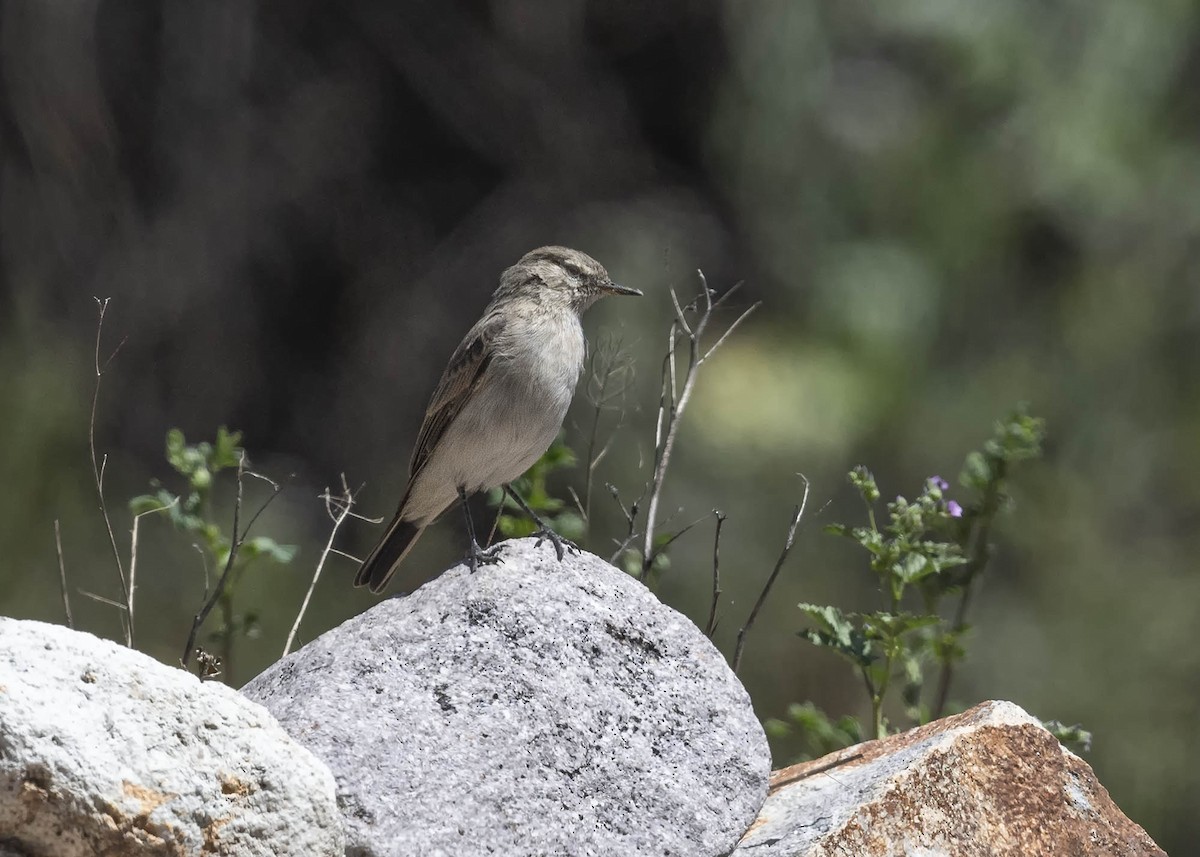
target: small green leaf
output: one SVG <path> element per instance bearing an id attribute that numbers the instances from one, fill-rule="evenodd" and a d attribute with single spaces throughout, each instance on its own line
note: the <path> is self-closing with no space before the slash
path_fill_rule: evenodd
<path id="1" fill-rule="evenodd" d="M 869 639 L 894 640 L 909 632 L 934 625 L 941 621 L 940 617 L 931 615 L 921 615 L 903 612 L 894 614 L 880 612 L 862 615 L 863 630 Z"/>
<path id="2" fill-rule="evenodd" d="M 972 451 L 966 458 L 960 478 L 960 482 L 965 486 L 983 492 L 992 478 L 992 470 L 983 454 L 977 451 Z"/>
<path id="3" fill-rule="evenodd" d="M 193 470 L 189 479 L 191 487 L 196 491 L 202 493 L 206 492 L 211 487 L 212 479 L 212 473 L 207 467 L 200 465 Z"/>
<path id="4" fill-rule="evenodd" d="M 935 564 L 922 555 L 914 552 L 905 554 L 902 559 L 892 565 L 892 571 L 899 579 L 906 583 L 914 583 L 931 574 L 935 573 L 937 569 Z"/>
<path id="5" fill-rule="evenodd" d="M 764 730 L 769 737 L 778 739 L 786 737 L 792 732 L 791 726 L 783 721 L 775 718 L 770 718 L 762 722 Z"/>
<path id="6" fill-rule="evenodd" d="M 798 635 L 815 645 L 833 649 L 859 666 L 866 666 L 874 660 L 875 656 L 870 642 L 851 620 L 835 607 L 802 603 L 798 606 L 818 627 L 801 630 Z"/>
<path id="7" fill-rule="evenodd" d="M 183 432 L 177 428 L 172 428 L 166 434 L 166 458 L 169 464 L 178 472 L 187 475 L 188 471 L 185 456 L 186 442 Z"/>
<path id="8" fill-rule="evenodd" d="M 1079 724 L 1067 726 L 1056 720 L 1042 721 L 1043 726 L 1061 743 L 1069 749 L 1076 752 L 1090 752 L 1092 746 L 1093 736 L 1091 732 L 1085 729 Z"/>
<path id="9" fill-rule="evenodd" d="M 290 563 L 298 551 L 298 546 L 292 545 L 280 545 L 275 540 L 268 537 L 255 537 L 244 542 L 240 550 L 245 556 L 247 560 L 262 556 L 266 556 L 278 563 L 283 564 Z"/>
<path id="10" fill-rule="evenodd" d="M 130 513 L 135 516 L 150 513 L 170 510 L 172 505 L 178 498 L 163 489 L 152 495 L 143 495 L 130 499 Z"/>
<path id="11" fill-rule="evenodd" d="M 209 458 L 212 469 L 216 471 L 230 467 L 236 467 L 239 461 L 240 445 L 242 437 L 242 431 L 229 432 L 225 426 L 220 426 L 217 432 L 216 442 L 211 451 Z"/>

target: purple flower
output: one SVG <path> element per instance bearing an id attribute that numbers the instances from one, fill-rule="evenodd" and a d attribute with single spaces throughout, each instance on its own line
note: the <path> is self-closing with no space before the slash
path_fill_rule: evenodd
<path id="1" fill-rule="evenodd" d="M 947 501 L 947 512 L 952 517 L 958 518 L 962 516 L 963 510 L 960 504 L 953 500 Z"/>
<path id="2" fill-rule="evenodd" d="M 933 486 L 942 491 L 948 490 L 948 483 L 943 478 L 938 475 L 934 475 L 929 478 L 929 482 L 933 483 Z"/>

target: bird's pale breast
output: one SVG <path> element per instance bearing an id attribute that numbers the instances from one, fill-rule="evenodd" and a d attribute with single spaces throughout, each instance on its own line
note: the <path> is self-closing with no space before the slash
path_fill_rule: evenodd
<path id="1" fill-rule="evenodd" d="M 410 519 L 425 523 L 431 520 L 455 499 L 460 485 L 470 493 L 499 486 L 520 476 L 544 453 L 559 432 L 583 366 L 586 344 L 577 315 L 569 309 L 534 313 L 513 318 L 495 345 L 497 352 L 476 392 L 450 426 L 415 483 L 409 499 Z"/>

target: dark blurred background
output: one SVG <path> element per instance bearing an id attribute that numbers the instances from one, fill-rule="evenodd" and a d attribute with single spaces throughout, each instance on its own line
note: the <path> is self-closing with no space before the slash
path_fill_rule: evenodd
<path id="1" fill-rule="evenodd" d="M 257 528 L 302 548 L 293 565 L 253 570 L 237 598 L 261 611 L 262 636 L 239 646 L 238 684 L 277 658 L 329 526 L 317 494 L 346 472 L 369 515 L 392 514 L 425 402 L 449 353 L 485 303 L 501 270 L 538 244 L 561 243 L 587 250 L 645 299 L 602 302 L 587 317 L 589 335 L 621 335 L 637 368 L 617 449 L 600 473 L 632 497 L 647 477 L 670 288 L 692 295 L 699 267 L 717 289 L 747 281 L 727 319 L 754 299 L 765 305 L 703 370 L 668 479 L 665 506 L 687 521 L 717 506 L 729 515 L 723 542 L 726 603 L 716 641 L 726 652 L 781 544 L 802 471 L 814 482 L 810 521 L 748 647 L 742 675 L 764 719 L 809 698 L 833 714 L 865 712 L 864 695 L 846 666 L 797 639 L 799 600 L 876 607 L 861 555 L 819 525 L 862 516 L 844 471 L 867 462 L 886 495 L 915 495 L 929 474 L 956 475 L 963 457 L 1018 400 L 1049 421 L 1048 457 L 1016 474 L 1016 510 L 999 524 L 997 556 L 973 609 L 974 634 L 953 695 L 963 704 L 996 697 L 1095 732 L 1090 761 L 1119 804 L 1169 851 L 1185 853 L 1200 834 L 1200 648 L 1196 644 L 1200 542 L 1200 6 L 1195 3 L 922 1 L 822 3 L 349 0 L 161 2 L 2 0 L 0 29 L 0 612 L 62 622 L 52 524 L 60 518 L 70 587 L 120 596 L 94 496 L 87 447 L 97 297 L 111 297 L 104 353 L 128 337 L 103 382 L 96 429 L 119 544 L 128 545 L 127 498 L 172 475 L 161 454 L 169 426 L 199 441 L 224 424 L 243 430 L 255 466 L 288 484 Z M 201 561 L 163 521 L 143 521 L 137 645 L 175 663 L 204 586 Z M 696 619 L 707 615 L 712 526 L 705 523 L 678 543 L 658 594 Z M 354 564 L 333 558 L 300 634 L 304 641 L 374 602 L 349 586 Z M 396 588 L 412 589 L 458 558 L 463 539 L 455 516 L 426 534 Z M 74 594 L 77 625 L 105 636 L 121 635 L 115 610 Z M 622 520 L 601 491 L 590 544 L 604 554 Z M 345 529 L 341 546 L 361 556 L 379 531 L 361 522 Z M 566 437 L 577 446 L 589 409 L 580 395 Z"/>

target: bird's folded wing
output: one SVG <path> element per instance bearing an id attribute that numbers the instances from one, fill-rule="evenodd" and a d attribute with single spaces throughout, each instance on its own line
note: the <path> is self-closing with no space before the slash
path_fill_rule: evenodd
<path id="1" fill-rule="evenodd" d="M 416 444 L 410 466 L 410 478 L 415 478 L 434 452 L 452 422 L 476 393 L 495 354 L 495 342 L 503 327 L 503 319 L 495 314 L 489 314 L 480 320 L 465 337 L 451 357 L 429 404 Z"/>

